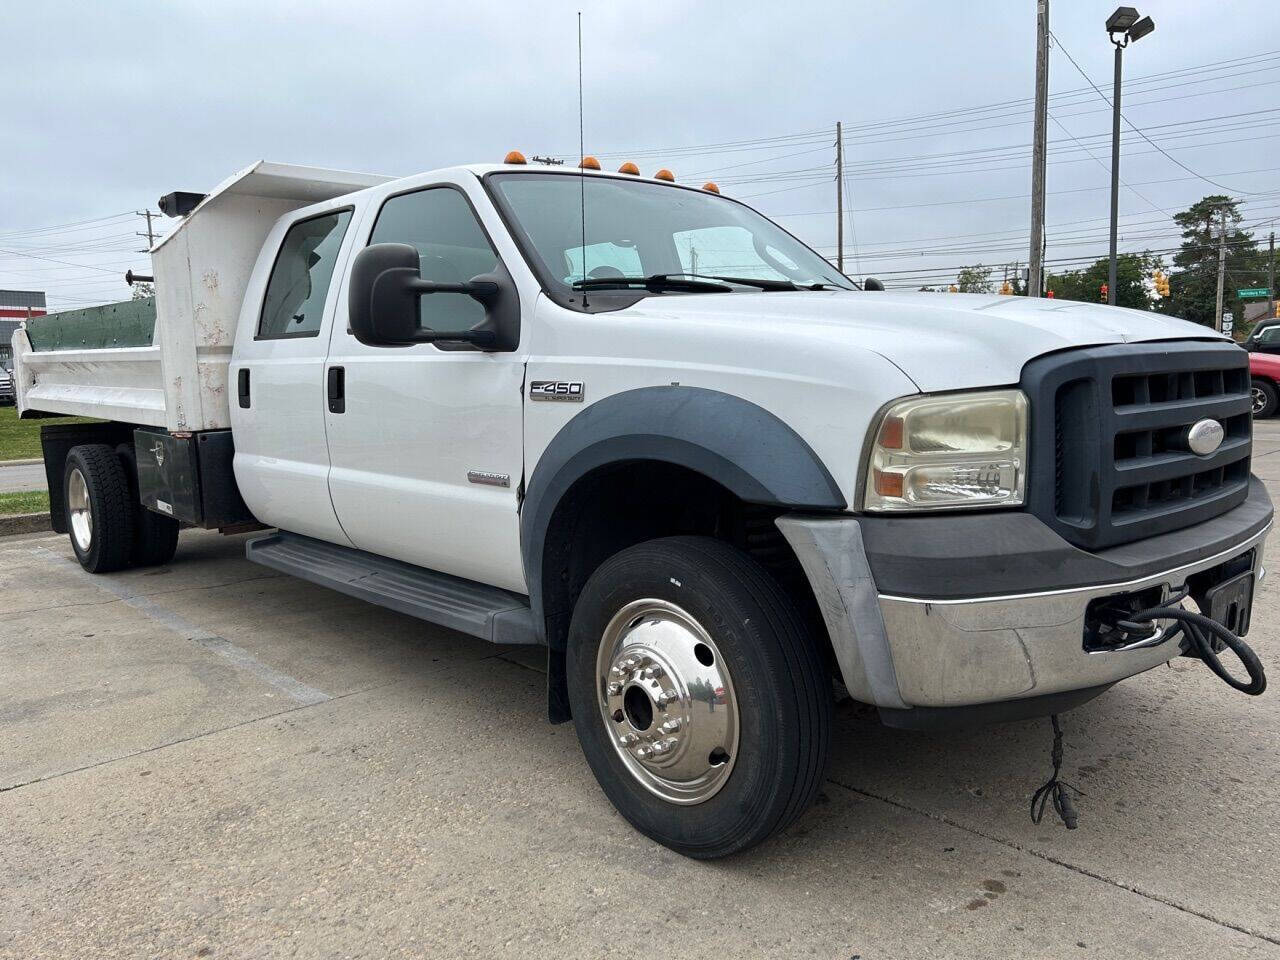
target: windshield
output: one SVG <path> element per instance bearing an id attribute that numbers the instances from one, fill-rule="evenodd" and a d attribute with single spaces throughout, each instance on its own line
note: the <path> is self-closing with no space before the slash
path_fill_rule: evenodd
<path id="1" fill-rule="evenodd" d="M 852 284 L 836 268 L 776 225 L 745 206 L 708 192 L 616 178 L 545 173 L 504 173 L 488 177 L 518 236 L 552 294 L 566 300 L 587 281 L 591 296 L 610 293 L 608 279 L 686 276 L 766 282 L 728 286 L 733 291 L 823 286 L 852 290 Z M 700 292 L 697 284 L 633 289 L 619 284 L 619 291 L 634 295 L 659 292 Z M 580 189 L 585 193 L 586 242 L 584 246 Z M 724 285 L 709 283 L 704 287 L 724 291 Z"/>

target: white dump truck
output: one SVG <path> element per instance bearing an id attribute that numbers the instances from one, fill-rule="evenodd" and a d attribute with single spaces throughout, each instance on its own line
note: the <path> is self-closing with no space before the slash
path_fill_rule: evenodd
<path id="1" fill-rule="evenodd" d="M 398 179 L 258 162 L 206 194 L 170 193 L 161 205 L 182 220 L 152 252 L 156 299 L 36 318 L 13 336 L 21 416 L 84 415 L 102 423 L 46 426 L 42 434 L 54 521 L 90 573 L 171 561 L 181 525 L 260 533 L 246 541 L 250 560 L 496 643 L 546 646 L 550 719 L 574 722 L 585 756 L 607 796 L 638 830 L 691 857 L 716 857 L 747 848 L 794 821 L 816 797 L 829 751 L 834 681 L 894 726 L 925 728 L 1057 714 L 1182 653 L 1200 657 L 1237 687 L 1258 694 L 1266 681 L 1244 635 L 1273 507 L 1250 467 L 1252 436 L 1248 355 L 1213 330 L 1154 314 L 1058 300 L 887 291 L 853 282 L 777 224 L 719 192 L 632 173 L 531 166 L 514 154 L 503 164 L 459 167 Z M 1243 659 L 1249 677 L 1236 680 L 1216 658 L 1227 645 Z"/>

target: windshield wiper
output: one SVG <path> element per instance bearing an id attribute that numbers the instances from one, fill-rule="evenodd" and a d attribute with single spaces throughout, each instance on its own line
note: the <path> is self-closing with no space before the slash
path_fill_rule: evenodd
<path id="1" fill-rule="evenodd" d="M 739 277 L 733 276 L 709 275 L 698 273 L 682 273 L 680 274 L 667 274 L 662 276 L 675 277 L 688 277 L 754 287 L 767 291 L 795 291 L 804 288 L 789 280 L 781 280 Z"/>
<path id="2" fill-rule="evenodd" d="M 687 278 L 680 274 L 656 274 L 648 276 L 589 277 L 573 281 L 571 287 L 577 290 L 614 287 L 619 288 L 642 286 L 651 290 L 671 290 L 691 292 L 732 292 L 732 288 L 724 283 L 701 279 Z"/>

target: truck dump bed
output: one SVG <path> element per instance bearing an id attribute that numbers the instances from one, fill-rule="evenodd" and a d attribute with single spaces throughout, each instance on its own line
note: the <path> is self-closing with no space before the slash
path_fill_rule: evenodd
<path id="1" fill-rule="evenodd" d="M 55 314 L 33 320 L 13 335 L 15 388 L 20 415 L 59 414 L 85 416 L 164 428 L 171 432 L 228 429 L 227 369 L 246 287 L 264 240 L 276 219 L 293 209 L 386 182 L 386 177 L 260 161 L 223 182 L 204 198 L 151 252 L 157 297 Z"/>

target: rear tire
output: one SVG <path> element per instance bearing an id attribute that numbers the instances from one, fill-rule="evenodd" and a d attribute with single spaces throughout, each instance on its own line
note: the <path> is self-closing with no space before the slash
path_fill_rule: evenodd
<path id="1" fill-rule="evenodd" d="M 573 718 L 582 749 L 600 785 L 619 812 L 640 832 L 685 856 L 708 859 L 743 851 L 788 826 L 814 801 L 825 773 L 832 720 L 832 688 L 824 661 L 795 608 L 774 579 L 750 556 L 720 541 L 699 537 L 675 537 L 643 543 L 614 555 L 592 574 L 578 599 L 570 627 L 566 664 Z"/>
<path id="2" fill-rule="evenodd" d="M 82 567 L 92 573 L 106 573 L 121 569 L 128 565 L 133 536 L 133 508 L 126 471 L 115 451 L 106 444 L 86 444 L 73 447 L 68 454 L 64 471 L 63 487 L 67 526 L 74 551 Z"/>
<path id="3" fill-rule="evenodd" d="M 162 565 L 171 562 L 176 551 L 180 526 L 177 520 L 158 513 L 142 505 L 139 497 L 135 450 L 130 444 L 121 444 L 115 449 L 126 469 L 134 513 L 133 532 L 129 561 L 132 566 L 143 567 Z"/>
<path id="4" fill-rule="evenodd" d="M 1251 383 L 1252 409 L 1254 419 L 1261 419 L 1274 416 L 1280 404 L 1280 394 L 1274 384 L 1264 379 L 1254 378 Z"/>

